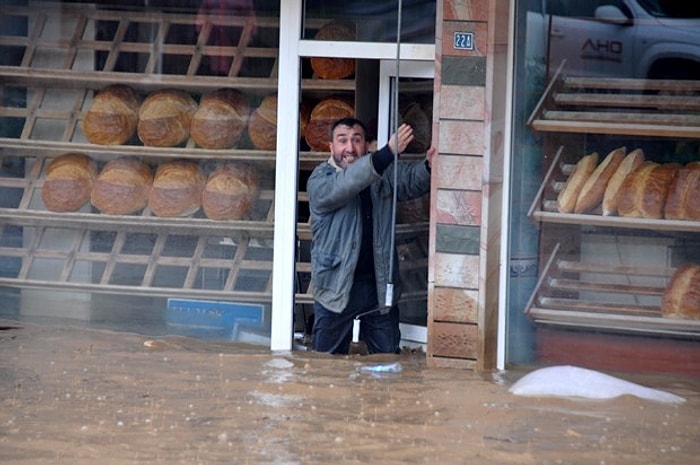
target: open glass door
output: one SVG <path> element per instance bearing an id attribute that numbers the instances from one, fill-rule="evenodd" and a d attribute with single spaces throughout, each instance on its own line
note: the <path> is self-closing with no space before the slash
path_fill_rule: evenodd
<path id="1" fill-rule="evenodd" d="M 422 158 L 430 146 L 432 133 L 434 63 L 430 61 L 402 61 L 397 65 L 396 60 L 380 60 L 380 79 L 378 101 L 378 141 L 380 145 L 387 141 L 394 128 L 392 127 L 394 109 L 398 109 L 398 123 L 407 122 L 413 126 L 415 138 L 401 158 Z M 427 341 L 427 302 L 429 199 L 429 195 L 407 202 L 401 202 L 397 207 L 396 245 L 399 253 L 400 261 L 400 270 L 403 292 L 400 304 L 400 326 L 402 337 L 402 346 L 420 346 L 424 348 Z M 398 104 L 394 106 L 394 99 L 398 93 Z"/>

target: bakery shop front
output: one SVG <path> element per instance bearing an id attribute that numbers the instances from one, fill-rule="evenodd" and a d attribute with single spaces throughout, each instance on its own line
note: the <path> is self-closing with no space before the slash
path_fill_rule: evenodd
<path id="1" fill-rule="evenodd" d="M 486 369 L 565 363 L 620 370 L 700 374 L 698 351 L 700 131 L 700 42 L 697 7 L 683 3 L 646 0 L 546 1 L 360 1 L 334 2 L 292 0 L 68 1 L 5 0 L 0 8 L 1 149 L 0 195 L 0 317 L 42 322 L 65 321 L 155 335 L 174 334 L 263 345 L 279 351 L 302 347 L 313 314 L 309 288 L 311 235 L 305 181 L 313 168 L 328 157 L 328 124 L 341 117 L 354 115 L 367 123 L 372 140 L 385 141 L 398 120 L 412 123 L 418 135 L 403 157 L 419 159 L 431 144 L 438 148 L 430 196 L 397 205 L 396 243 L 404 292 L 400 304 L 403 345 L 424 349 L 429 366 Z M 636 41 L 658 41 L 648 54 Z"/>

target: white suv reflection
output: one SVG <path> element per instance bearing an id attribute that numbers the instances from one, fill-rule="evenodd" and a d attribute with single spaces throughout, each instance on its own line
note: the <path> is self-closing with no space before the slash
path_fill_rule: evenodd
<path id="1" fill-rule="evenodd" d="M 651 78 L 700 79 L 700 1 L 694 0 L 548 0 L 543 0 L 541 27 L 545 28 L 545 37 L 549 37 L 549 68 L 556 68 L 562 59 L 566 59 L 566 69 L 568 73 L 577 75 Z"/>

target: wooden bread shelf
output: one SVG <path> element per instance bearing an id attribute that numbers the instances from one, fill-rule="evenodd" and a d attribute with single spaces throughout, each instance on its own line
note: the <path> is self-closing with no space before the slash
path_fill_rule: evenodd
<path id="1" fill-rule="evenodd" d="M 536 324 L 569 328 L 583 328 L 610 331 L 700 339 L 700 320 L 664 318 L 660 310 L 661 296 L 675 269 L 647 267 L 615 266 L 564 260 L 557 256 L 559 245 L 554 248 L 524 311 Z"/>
<path id="2" fill-rule="evenodd" d="M 612 78 L 569 77 L 564 74 L 565 65 L 564 61 L 558 69 L 528 120 L 527 124 L 536 131 L 597 134 L 622 134 L 629 135 L 686 138 L 700 138 L 700 81 L 659 80 Z"/>
<path id="3" fill-rule="evenodd" d="M 553 160 L 533 201 L 527 215 L 538 224 L 541 222 L 602 227 L 637 229 L 657 231 L 672 231 L 700 233 L 700 222 L 692 221 L 611 216 L 603 216 L 599 209 L 586 214 L 560 213 L 557 209 L 555 195 L 562 189 L 567 177 L 573 169 L 573 165 L 559 162 L 565 149 L 562 145 L 553 156 Z"/>
<path id="4" fill-rule="evenodd" d="M 19 263 L 18 271 L 0 276 L 0 286 L 73 292 L 234 300 L 244 302 L 271 302 L 273 260 L 275 151 L 255 150 L 249 142 L 227 150 L 203 150 L 191 140 L 176 148 L 143 147 L 135 136 L 123 146 L 105 146 L 88 143 L 80 124 L 96 91 L 112 84 L 127 84 L 143 96 L 158 89 L 175 88 L 189 92 L 196 98 L 210 90 L 232 87 L 251 97 L 251 103 L 277 91 L 278 43 L 279 19 L 257 16 L 254 21 L 247 17 L 101 9 L 94 5 L 49 2 L 28 7 L 1 6 L 2 19 L 27 26 L 26 35 L 0 34 L 0 48 L 12 54 L 18 66 L 0 66 L 0 121 L 12 129 L 0 136 L 0 164 L 14 166 L 21 159 L 21 173 L 0 175 L 0 189 L 9 196 L 0 208 L 0 260 Z M 100 164 L 118 157 L 137 156 L 153 166 L 170 159 L 197 159 L 205 167 L 220 161 L 243 161 L 255 164 L 261 174 L 260 194 L 249 218 L 236 221 L 217 221 L 206 218 L 201 211 L 188 218 L 164 218 L 153 215 L 148 208 L 134 215 L 105 215 L 87 205 L 77 213 L 46 212 L 40 199 L 45 169 L 51 159 L 67 152 L 82 152 Z M 409 277 L 426 269 L 427 250 L 415 250 L 417 238 L 427 236 L 428 223 L 396 225 L 399 245 L 414 254 L 401 261 L 400 271 Z M 355 79 L 332 80 L 302 79 L 301 89 L 314 95 L 355 94 Z M 328 153 L 305 151 L 299 153 L 300 169 L 309 170 L 328 158 Z M 218 27 L 237 32 L 238 43 L 217 46 L 211 36 Z M 224 72 L 211 72 L 206 61 L 211 57 L 223 57 L 230 67 Z M 297 254 L 296 274 L 310 276 L 310 259 Z M 299 222 L 296 231 L 298 241 L 311 241 L 310 224 Z M 314 300 L 304 287 L 298 287 L 294 302 L 307 305 Z M 420 289 L 404 293 L 402 301 L 425 299 L 428 290 Z M 172 39 L 169 33 L 188 30 L 188 40 Z M 61 32 L 52 31 L 51 20 L 61 16 Z M 298 192 L 299 205 L 308 203 L 307 193 Z M 313 28 L 326 21 L 314 20 Z"/>

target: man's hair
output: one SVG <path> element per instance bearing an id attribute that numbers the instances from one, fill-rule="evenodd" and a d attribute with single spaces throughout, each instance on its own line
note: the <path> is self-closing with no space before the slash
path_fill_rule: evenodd
<path id="1" fill-rule="evenodd" d="M 355 118 L 347 117 L 338 120 L 333 123 L 330 130 L 330 136 L 333 141 L 333 134 L 335 129 L 339 126 L 345 126 L 351 128 L 356 125 L 360 126 L 366 138 L 367 130 L 366 125 L 359 120 Z"/>

